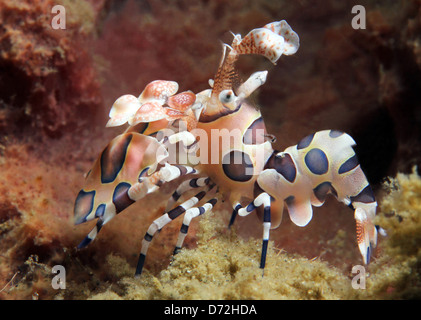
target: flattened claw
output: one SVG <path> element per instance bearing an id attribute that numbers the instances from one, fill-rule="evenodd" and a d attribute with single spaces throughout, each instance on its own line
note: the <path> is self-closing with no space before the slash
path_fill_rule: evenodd
<path id="1" fill-rule="evenodd" d="M 159 120 L 166 118 L 166 114 L 165 110 L 160 103 L 156 102 L 150 102 L 143 104 L 137 111 L 132 118 L 129 119 L 129 125 L 133 126 L 141 122 L 151 122 Z"/>
<path id="2" fill-rule="evenodd" d="M 169 107 L 173 109 L 177 110 L 181 112 L 185 112 L 187 109 L 193 105 L 196 99 L 196 95 L 192 92 L 190 91 L 186 91 L 170 97 L 169 97 L 167 102 Z"/>
<path id="3" fill-rule="evenodd" d="M 124 95 L 117 99 L 114 103 L 109 113 L 110 118 L 105 127 L 110 127 L 119 126 L 127 122 L 136 112 L 141 106 L 139 100 L 135 96 L 127 94 L 129 95 Z"/>
<path id="4" fill-rule="evenodd" d="M 140 102 L 146 102 L 152 100 L 158 100 L 164 103 L 167 98 L 175 94 L 178 90 L 178 83 L 174 81 L 156 80 L 149 83 L 145 88 L 139 97 Z"/>
<path id="5" fill-rule="evenodd" d="M 177 95 L 173 96 L 178 90 L 178 83 L 173 81 L 157 80 L 148 84 L 138 98 L 132 95 L 125 95 L 117 99 L 114 103 L 109 114 L 110 120 L 107 122 L 106 127 L 110 127 L 119 126 L 127 122 L 131 125 L 134 125 L 141 122 L 150 122 L 160 120 L 166 118 L 166 114 L 163 105 L 168 102 L 171 108 L 184 112 L 195 102 L 195 95 L 191 92 L 184 92 Z"/>
<path id="6" fill-rule="evenodd" d="M 133 96 L 122 97 L 120 101 L 116 101 L 115 105 L 110 112 L 110 117 L 113 116 L 107 124 L 107 126 L 114 126 L 123 124 L 127 121 L 129 125 L 133 126 L 139 123 L 152 122 L 164 119 L 171 120 L 176 120 L 185 117 L 187 112 L 194 104 L 196 100 L 196 96 L 192 91 L 187 91 L 174 95 L 178 89 L 178 83 L 173 81 L 157 80 L 147 85 L 138 99 Z"/>
<path id="7" fill-rule="evenodd" d="M 166 107 L 165 111 L 167 118 L 167 119 L 172 120 L 176 120 L 182 118 L 184 115 L 184 113 L 173 109 L 167 108 Z"/>

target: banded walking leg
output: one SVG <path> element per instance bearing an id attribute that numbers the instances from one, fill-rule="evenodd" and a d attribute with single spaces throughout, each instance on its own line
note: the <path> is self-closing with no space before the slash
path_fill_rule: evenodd
<path id="1" fill-rule="evenodd" d="M 187 210 L 184 216 L 183 223 L 181 227 L 179 235 L 176 246 L 174 250 L 174 254 L 177 254 L 181 249 L 185 238 L 188 232 L 189 226 L 192 219 L 204 214 L 210 211 L 214 207 L 217 202 L 217 198 L 212 198 L 212 199 L 206 202 L 203 206 L 197 207 L 192 208 Z"/>
<path id="2" fill-rule="evenodd" d="M 233 211 L 228 225 L 229 230 L 233 224 L 234 223 L 236 218 L 238 214 L 238 210 L 242 208 L 242 207 L 240 203 L 235 203 L 233 207 Z"/>
<path id="3" fill-rule="evenodd" d="M 99 210 L 99 214 L 97 210 L 96 217 L 97 215 L 98 219 L 96 224 L 93 228 L 77 247 L 77 249 L 81 249 L 85 247 L 91 243 L 96 237 L 97 235 L 105 224 L 115 217 L 118 212 L 117 211 L 116 204 L 112 203 L 107 205 L 103 205 L 103 211 Z"/>
<path id="4" fill-rule="evenodd" d="M 77 249 L 81 249 L 85 247 L 91 243 L 94 240 L 98 233 L 101 229 L 104 224 L 104 220 L 101 218 L 100 217 L 97 221 L 96 225 L 94 227 L 82 241 L 77 247 Z"/>
<path id="5" fill-rule="evenodd" d="M 271 199 L 270 195 L 264 192 L 258 196 L 245 208 L 240 208 L 237 213 L 241 216 L 246 216 L 258 207 L 262 205 L 264 206 L 263 225 L 263 237 L 261 258 L 260 265 L 260 269 L 264 269 L 266 261 L 266 257 L 268 245 L 270 229 L 271 225 L 271 213 L 270 209 L 271 203 Z"/>
<path id="6" fill-rule="evenodd" d="M 180 205 L 156 219 L 153 222 L 148 229 L 146 233 L 142 242 L 142 246 L 135 274 L 136 276 L 140 276 L 143 268 L 146 257 L 147 251 L 152 240 L 156 232 L 161 230 L 165 225 L 172 221 L 179 216 L 199 202 L 205 195 L 206 191 L 202 191 L 197 194 Z"/>
<path id="7" fill-rule="evenodd" d="M 174 192 L 171 197 L 167 202 L 166 211 L 170 210 L 183 194 L 188 191 L 197 188 L 203 187 L 209 184 L 211 178 L 207 177 L 202 177 L 200 178 L 195 178 L 188 180 L 182 182 L 179 186 Z"/>

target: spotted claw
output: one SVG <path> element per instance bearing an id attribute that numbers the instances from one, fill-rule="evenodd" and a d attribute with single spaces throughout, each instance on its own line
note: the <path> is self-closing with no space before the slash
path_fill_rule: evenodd
<path id="1" fill-rule="evenodd" d="M 176 110 L 184 113 L 186 111 L 194 104 L 196 99 L 196 95 L 192 92 L 190 91 L 186 91 L 170 97 L 169 97 L 167 102 L 169 107 Z"/>
<path id="2" fill-rule="evenodd" d="M 133 126 L 141 122 L 151 122 L 155 121 L 160 120 L 166 117 L 166 113 L 164 109 L 160 103 L 151 101 L 151 102 L 144 103 L 137 111 L 128 121 L 129 125 Z"/>
<path id="3" fill-rule="evenodd" d="M 135 96 L 131 95 L 123 95 L 115 101 L 109 113 L 110 118 L 105 127 L 113 127 L 122 125 L 128 121 L 136 112 L 141 106 L 140 102 Z"/>
<path id="4" fill-rule="evenodd" d="M 161 104 L 164 104 L 168 98 L 168 97 L 172 96 L 177 92 L 179 87 L 177 82 L 173 81 L 160 80 L 156 80 L 149 83 L 138 98 L 141 103 L 144 103 L 152 100 L 161 102 Z"/>
<path id="5" fill-rule="evenodd" d="M 109 114 L 110 118 L 105 127 L 113 127 L 125 124 L 126 122 L 131 126 L 141 123 L 159 121 L 157 120 L 166 119 L 172 121 L 186 117 L 189 118 L 188 112 L 196 102 L 196 96 L 192 91 L 187 91 L 174 95 L 178 90 L 178 83 L 174 81 L 156 80 L 148 84 L 138 98 L 132 95 L 125 95 L 117 99 L 114 103 Z"/>

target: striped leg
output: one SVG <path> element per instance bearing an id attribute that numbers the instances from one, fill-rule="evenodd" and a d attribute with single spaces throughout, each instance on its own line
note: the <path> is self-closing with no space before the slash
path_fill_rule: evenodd
<path id="1" fill-rule="evenodd" d="M 188 232 L 188 230 L 190 223 L 192 219 L 197 217 L 210 211 L 215 205 L 217 201 L 217 198 L 213 198 L 207 202 L 202 206 L 189 209 L 185 212 L 183 223 L 181 227 L 178 239 L 176 246 L 174 250 L 174 254 L 177 254 L 181 249 L 185 238 Z"/>
<path id="2" fill-rule="evenodd" d="M 170 210 L 183 194 L 188 191 L 197 188 L 203 187 L 209 184 L 210 180 L 210 178 L 206 177 L 202 177 L 200 178 L 195 178 L 182 182 L 172 195 L 172 196 L 168 201 L 166 209 L 166 211 Z"/>
<path id="3" fill-rule="evenodd" d="M 94 227 L 82 241 L 77 247 L 77 249 L 81 249 L 85 247 L 91 243 L 94 240 L 98 233 L 101 229 L 104 224 L 104 220 L 101 218 L 100 217 L 97 221 L 96 225 Z"/>
<path id="4" fill-rule="evenodd" d="M 246 216 L 258 207 L 262 205 L 264 206 L 263 227 L 263 238 L 261 258 L 260 264 L 260 268 L 264 270 L 265 264 L 269 238 L 270 229 L 271 225 L 271 211 L 270 213 L 271 198 L 268 194 L 264 192 L 259 195 L 258 197 L 245 208 L 240 208 L 237 213 L 241 216 Z"/>
<path id="5" fill-rule="evenodd" d="M 81 249 L 85 247 L 91 243 L 96 237 L 99 232 L 105 224 L 115 217 L 118 212 L 117 211 L 114 202 L 103 207 L 103 211 L 99 211 L 102 213 L 97 214 L 98 219 L 96 224 L 94 227 L 82 241 L 77 247 L 77 249 Z"/>
<path id="6" fill-rule="evenodd" d="M 243 208 L 242 207 L 240 203 L 235 203 L 233 207 L 233 211 L 228 225 L 229 230 L 233 224 L 234 223 L 236 218 L 238 214 L 239 209 Z"/>
<path id="7" fill-rule="evenodd" d="M 141 251 L 139 257 L 135 274 L 136 276 L 140 276 L 143 268 L 146 257 L 147 251 L 155 233 L 163 228 L 167 224 L 172 221 L 179 216 L 195 205 L 204 197 L 206 193 L 205 191 L 201 191 L 193 197 L 183 203 L 172 210 L 153 221 L 143 239 Z"/>

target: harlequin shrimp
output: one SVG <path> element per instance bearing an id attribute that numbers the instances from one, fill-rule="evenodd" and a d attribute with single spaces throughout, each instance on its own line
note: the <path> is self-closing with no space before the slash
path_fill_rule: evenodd
<path id="1" fill-rule="evenodd" d="M 174 253 L 179 251 L 187 234 L 191 220 L 210 211 L 221 198 L 228 200 L 233 209 L 229 225 L 233 224 L 237 216 L 245 216 L 255 211 L 263 222 L 263 236 L 260 266 L 264 270 L 270 230 L 280 225 L 283 211 L 285 206 L 292 222 L 301 227 L 306 226 L 312 218 L 312 206 L 322 206 L 328 194 L 332 194 L 340 201 L 354 210 L 358 245 L 365 265 L 369 262 L 371 252 L 377 241 L 377 232 L 373 222 L 377 204 L 372 190 L 360 166 L 353 148 L 355 142 L 348 134 L 335 130 L 324 130 L 307 136 L 296 145 L 279 152 L 273 149 L 271 135 L 267 134 L 262 114 L 247 98 L 266 81 L 267 71 L 256 72 L 241 84 L 234 67 L 240 55 L 253 54 L 262 55 L 275 64 L 281 56 L 294 54 L 299 49 L 299 37 L 284 20 L 271 23 L 251 31 L 243 38 L 239 34 L 235 35 L 231 45 L 223 44 L 223 55 L 214 79 L 209 81 L 211 88 L 194 95 L 190 90 L 176 95 L 178 84 L 172 81 L 155 81 L 149 84 L 138 98 L 128 95 L 119 98 L 111 108 L 108 126 L 118 126 L 127 122 L 129 126 L 124 133 L 113 139 L 103 151 L 86 177 L 85 185 L 76 198 L 74 213 L 76 225 L 93 219 L 99 219 L 93 229 L 80 244 L 79 248 L 85 247 L 96 237 L 101 228 L 117 214 L 166 183 L 182 176 L 188 177 L 176 189 L 168 201 L 166 212 L 152 222 L 144 236 L 135 275 L 141 274 L 149 246 L 156 232 L 179 216 L 184 215 Z M 188 161 L 169 161 L 170 155 L 184 151 L 189 154 Z M 177 205 L 183 194 L 192 189 L 200 189 L 196 195 Z M 183 147 L 176 149 L 170 147 L 177 144 Z"/>

